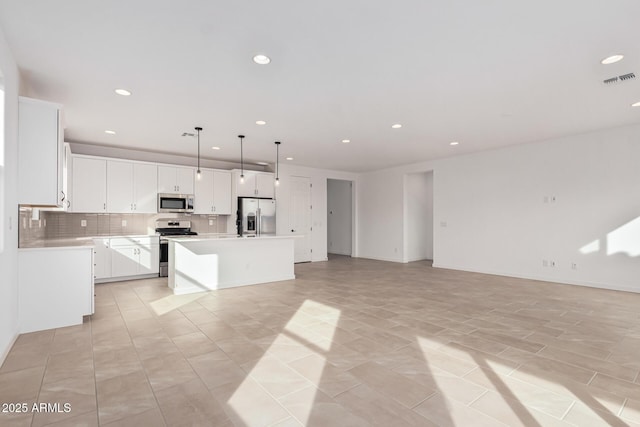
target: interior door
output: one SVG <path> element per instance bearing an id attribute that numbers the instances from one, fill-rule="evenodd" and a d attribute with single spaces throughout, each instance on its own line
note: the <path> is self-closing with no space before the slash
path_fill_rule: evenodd
<path id="1" fill-rule="evenodd" d="M 290 200 L 290 234 L 302 236 L 294 240 L 294 262 L 307 262 L 311 261 L 311 243 L 312 245 L 311 232 L 311 187 L 310 178 L 306 177 L 291 177 Z"/>

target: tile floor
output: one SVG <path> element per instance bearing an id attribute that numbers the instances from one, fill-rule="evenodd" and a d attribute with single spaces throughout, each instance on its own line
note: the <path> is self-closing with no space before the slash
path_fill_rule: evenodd
<path id="1" fill-rule="evenodd" d="M 96 285 L 96 313 L 81 326 L 21 335 L 0 370 L 0 403 L 70 403 L 71 412 L 0 413 L 1 426 L 283 426 L 568 426 L 640 426 L 640 295 L 431 268 L 425 261 L 405 265 L 335 256 L 330 262 L 296 265 L 297 280 L 178 297 L 171 295 L 163 278 Z"/>

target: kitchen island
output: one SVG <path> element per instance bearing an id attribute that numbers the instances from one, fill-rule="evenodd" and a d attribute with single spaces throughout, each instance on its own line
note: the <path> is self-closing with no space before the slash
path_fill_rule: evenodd
<path id="1" fill-rule="evenodd" d="M 182 237 L 167 237 L 169 244 L 168 250 L 169 260 L 168 285 L 173 291 L 177 295 L 248 285 L 294 279 L 294 236 L 264 236 L 258 237 L 202 236 Z"/>

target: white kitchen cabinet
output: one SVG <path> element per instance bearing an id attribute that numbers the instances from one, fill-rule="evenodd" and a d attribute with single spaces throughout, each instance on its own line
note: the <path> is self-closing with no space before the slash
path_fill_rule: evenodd
<path id="1" fill-rule="evenodd" d="M 262 198 L 273 198 L 275 193 L 274 186 L 275 182 L 274 179 L 274 175 L 271 173 L 262 173 L 256 175 L 256 196 Z"/>
<path id="2" fill-rule="evenodd" d="M 112 252 L 110 246 L 110 238 L 93 238 L 94 246 L 94 278 L 97 280 L 106 279 L 111 277 Z"/>
<path id="3" fill-rule="evenodd" d="M 110 213 L 157 213 L 156 201 L 157 197 L 157 170 L 155 165 L 122 161 L 107 160 L 107 211 Z"/>
<path id="4" fill-rule="evenodd" d="M 240 183 L 240 171 L 235 171 L 234 177 L 236 180 L 236 191 L 238 197 L 248 197 L 273 198 L 275 193 L 274 190 L 274 176 L 272 173 L 268 173 L 249 171 L 244 171 L 244 182 Z"/>
<path id="5" fill-rule="evenodd" d="M 134 164 L 134 203 L 135 213 L 157 213 L 157 186 L 158 188 L 157 166 L 153 164 Z"/>
<path id="6" fill-rule="evenodd" d="M 194 213 L 201 214 L 231 215 L 231 204 L 231 173 L 226 171 L 221 171 L 205 169 L 201 169 L 201 180 L 196 180 L 195 187 L 195 204 Z"/>
<path id="7" fill-rule="evenodd" d="M 70 202 L 70 211 L 76 212 L 95 213 L 102 213 L 107 212 L 107 164 L 105 159 L 84 157 L 72 157 L 72 177 L 71 181 L 72 187 Z"/>
<path id="8" fill-rule="evenodd" d="M 155 274 L 159 274 L 159 242 L 158 237 L 135 237 L 120 237 L 110 239 L 111 253 L 111 278 Z"/>
<path id="9" fill-rule="evenodd" d="M 77 247 L 22 249 L 18 250 L 19 310 L 19 333 L 25 333 L 82 324 L 84 315 L 91 315 L 94 311 L 93 249 L 89 246 Z"/>
<path id="10" fill-rule="evenodd" d="M 21 97 L 19 97 L 19 119 L 18 170 L 18 203 L 25 205 L 63 207 L 67 200 L 67 191 L 64 187 L 64 145 L 62 121 L 62 105 Z"/>
<path id="11" fill-rule="evenodd" d="M 190 194 L 194 194 L 194 169 L 186 167 L 166 166 L 158 166 L 158 193 Z"/>

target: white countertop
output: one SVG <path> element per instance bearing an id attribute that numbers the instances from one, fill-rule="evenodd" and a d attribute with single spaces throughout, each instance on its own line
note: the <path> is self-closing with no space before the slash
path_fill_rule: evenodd
<path id="1" fill-rule="evenodd" d="M 150 235 L 134 235 L 112 236 L 95 236 L 72 238 L 39 240 L 28 243 L 19 247 L 19 249 L 39 249 L 62 248 L 87 247 L 95 247 L 93 239 L 100 239 L 123 238 L 150 237 L 159 237 L 155 234 Z"/>
<path id="2" fill-rule="evenodd" d="M 224 240 L 227 241 L 238 241 L 242 242 L 247 241 L 265 240 L 282 239 L 288 239 L 302 237 L 301 235 L 274 235 L 250 237 L 247 236 L 241 237 L 237 235 L 226 234 L 218 235 L 212 235 L 200 234 L 202 235 L 190 236 L 163 236 L 168 240 L 183 243 L 189 242 L 210 241 Z"/>

